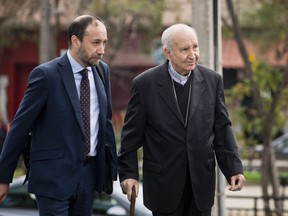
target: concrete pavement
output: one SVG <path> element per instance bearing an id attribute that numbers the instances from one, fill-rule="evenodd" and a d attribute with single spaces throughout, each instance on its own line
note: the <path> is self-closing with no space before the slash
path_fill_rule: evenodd
<path id="1" fill-rule="evenodd" d="M 225 203 L 226 215 L 224 216 L 249 216 L 253 216 L 255 212 L 251 211 L 237 211 L 239 212 L 233 211 L 228 211 L 228 209 L 253 209 L 254 207 L 255 202 L 253 198 L 247 198 L 250 197 L 258 197 L 262 196 L 262 191 L 260 185 L 245 185 L 245 186 L 242 190 L 242 191 L 233 192 L 228 190 L 229 186 L 227 186 L 229 185 L 225 186 L 225 196 L 226 194 Z M 280 191 L 281 195 L 288 196 L 288 188 L 285 188 L 285 191 L 281 186 Z M 263 209 L 263 203 L 261 199 L 260 198 L 257 202 L 257 208 Z M 288 200 L 286 200 L 283 207 L 287 212 L 288 210 Z M 260 212 L 256 215 L 260 216 L 264 215 L 263 212 Z M 232 198 L 228 196 L 236 196 L 240 198 Z M 288 216 L 288 212 L 283 215 L 284 216 Z M 218 216 L 216 215 L 214 210 L 214 216 Z"/>

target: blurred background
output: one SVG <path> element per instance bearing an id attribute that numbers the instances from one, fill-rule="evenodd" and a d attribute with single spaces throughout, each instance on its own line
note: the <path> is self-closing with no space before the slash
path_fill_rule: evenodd
<path id="1" fill-rule="evenodd" d="M 225 182 L 218 177 L 216 215 L 234 215 L 233 211 L 247 215 L 256 215 L 255 211 L 262 215 L 288 215 L 288 200 L 285 188 L 288 184 L 288 135 L 287 131 L 288 97 L 288 0 L 146 0 L 0 0 L 0 116 L 7 121 L 12 121 L 25 91 L 29 74 L 34 67 L 63 54 L 68 49 L 67 26 L 78 16 L 84 14 L 96 15 L 104 20 L 108 29 L 108 42 L 104 59 L 109 64 L 111 71 L 111 83 L 113 110 L 113 120 L 118 143 L 131 88 L 131 82 L 134 77 L 147 69 L 165 61 L 160 38 L 164 29 L 173 24 L 180 22 L 195 27 L 199 37 L 201 59 L 201 63 L 223 75 L 226 99 L 244 166 L 248 189 L 251 185 L 250 191 L 256 190 L 245 199 L 255 203 L 248 209 L 247 204 L 232 206 L 235 194 L 225 194 Z M 21 160 L 16 176 L 25 174 L 25 169 Z M 237 203 L 245 203 L 244 197 L 249 195 L 244 192 Z M 255 205 L 259 199 L 262 204 Z"/>

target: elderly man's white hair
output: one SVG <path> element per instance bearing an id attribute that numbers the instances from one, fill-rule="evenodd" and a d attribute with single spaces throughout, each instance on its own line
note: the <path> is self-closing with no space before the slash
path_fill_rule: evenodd
<path id="1" fill-rule="evenodd" d="M 195 38 L 198 40 L 198 37 L 195 29 L 192 27 L 185 24 L 181 24 L 181 23 L 179 24 L 175 24 L 166 29 L 162 34 L 161 40 L 163 45 L 163 49 L 166 49 L 171 50 L 172 48 L 173 38 L 174 34 L 182 34 L 180 33 L 186 30 L 190 30 L 193 33 Z"/>

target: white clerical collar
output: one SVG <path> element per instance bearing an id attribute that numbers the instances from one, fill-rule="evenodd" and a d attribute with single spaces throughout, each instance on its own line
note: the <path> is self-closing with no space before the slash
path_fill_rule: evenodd
<path id="1" fill-rule="evenodd" d="M 191 70 L 187 76 L 183 76 L 177 72 L 176 71 L 173 67 L 170 61 L 169 62 L 168 71 L 172 79 L 176 82 L 182 85 L 186 85 L 185 84 L 188 80 L 191 74 Z"/>

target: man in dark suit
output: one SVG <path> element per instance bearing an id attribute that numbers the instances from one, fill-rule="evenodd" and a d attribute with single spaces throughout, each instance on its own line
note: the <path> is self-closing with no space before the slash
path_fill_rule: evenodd
<path id="1" fill-rule="evenodd" d="M 176 24 L 165 30 L 162 35 L 162 41 L 167 62 L 144 72 L 133 80 L 132 93 L 125 118 L 121 141 L 121 147 L 118 158 L 119 175 L 123 192 L 131 199 L 132 185 L 138 194 L 138 172 L 137 149 L 143 146 L 143 182 L 144 204 L 152 211 L 154 216 L 204 216 L 211 215 L 211 209 L 214 203 L 215 183 L 215 171 L 216 159 L 223 173 L 231 185 L 230 190 L 235 191 L 242 189 L 245 179 L 242 173 L 243 171 L 227 110 L 224 103 L 224 95 L 221 76 L 214 71 L 197 64 L 199 60 L 199 49 L 197 35 L 194 29 L 184 24 Z"/>
<path id="2" fill-rule="evenodd" d="M 83 15 L 75 19 L 68 29 L 69 49 L 66 54 L 49 62 L 36 67 L 30 74 L 27 89 L 8 133 L 0 159 L 0 203 L 6 197 L 19 156 L 24 148 L 30 131 L 33 133 L 30 157 L 30 173 L 28 177 L 28 191 L 36 195 L 40 216 L 54 216 L 64 215 L 86 216 L 91 215 L 95 191 L 102 192 L 105 182 L 105 144 L 111 155 L 111 173 L 113 181 L 117 179 L 117 172 L 116 168 L 117 158 L 114 133 L 111 118 L 111 103 L 109 79 L 109 69 L 106 63 L 102 62 L 103 79 L 95 66 L 102 60 L 107 39 L 107 33 L 105 25 L 100 19 L 93 16 Z M 87 73 L 89 81 L 88 88 L 90 102 L 86 104 L 90 111 L 82 111 L 81 98 L 86 96 L 81 93 L 81 85 L 83 68 Z M 90 125 L 90 131 L 85 125 L 83 120 L 88 112 L 88 121 Z M 84 153 L 84 145 L 86 139 L 88 146 L 88 152 Z"/>
<path id="3" fill-rule="evenodd" d="M 9 130 L 10 126 L 9 122 L 4 120 L 4 117 L 2 113 L 0 111 L 0 153 L 1 153 L 4 141 L 7 134 Z"/>

